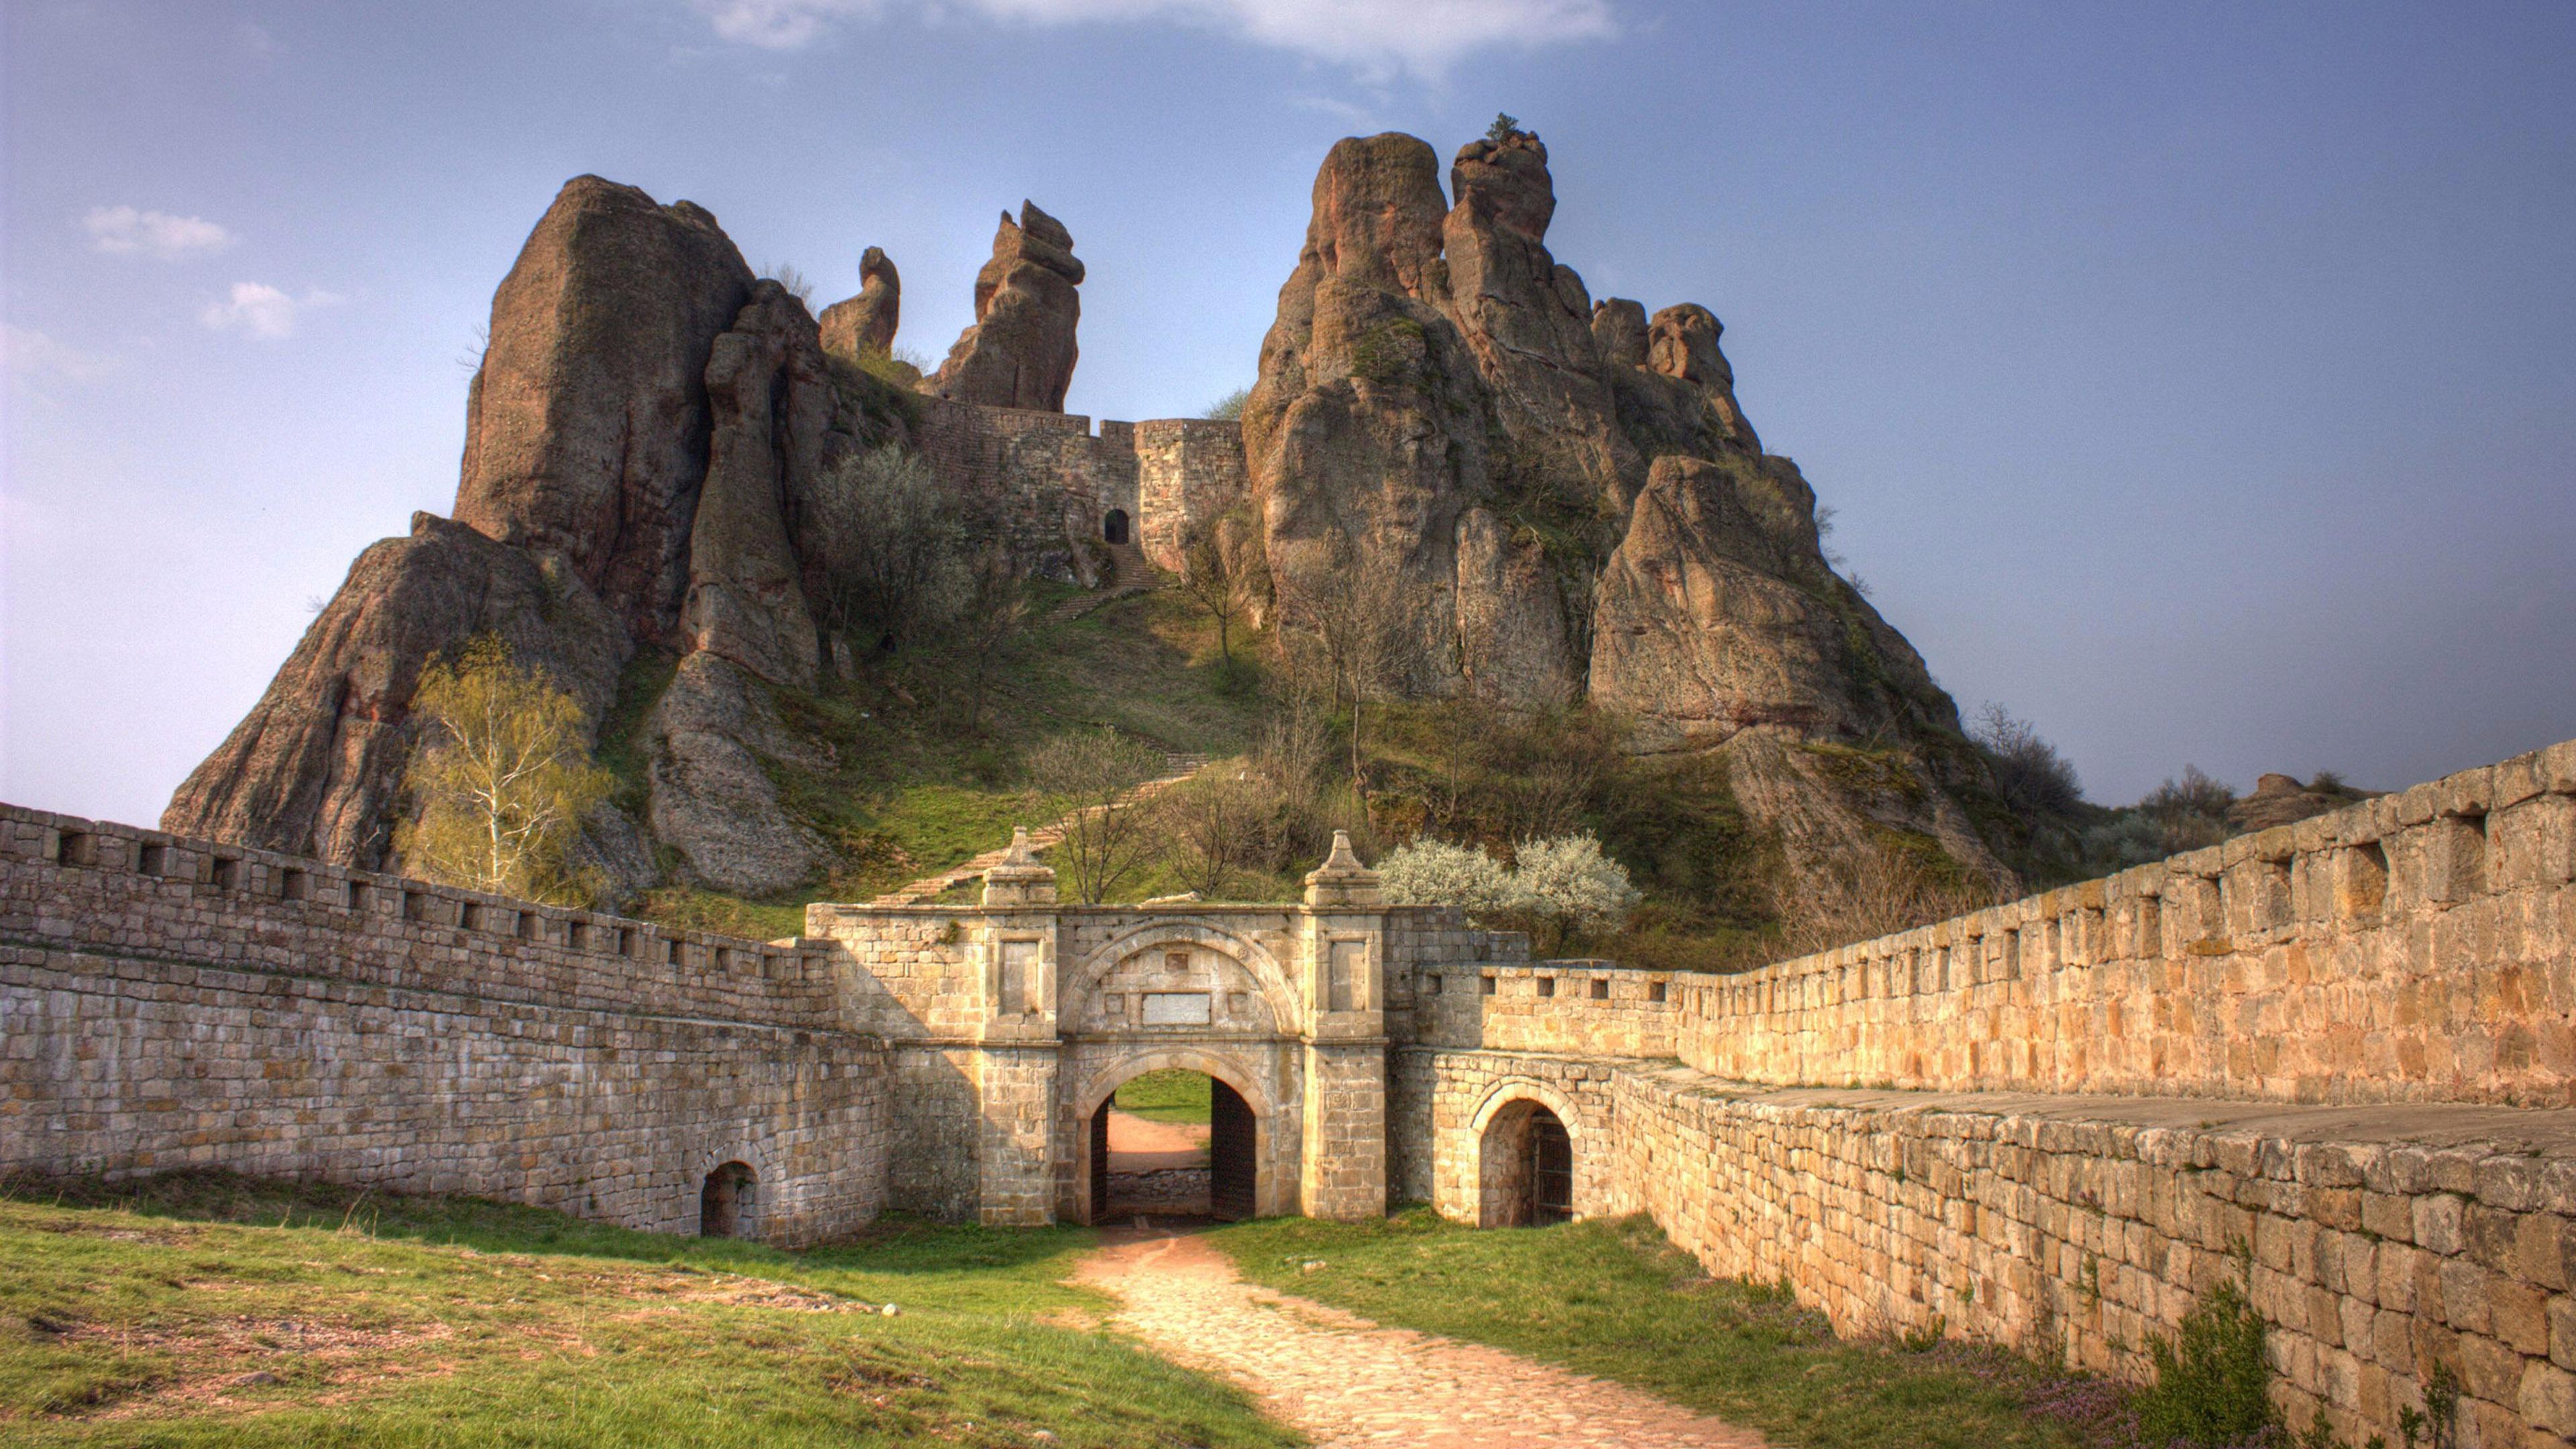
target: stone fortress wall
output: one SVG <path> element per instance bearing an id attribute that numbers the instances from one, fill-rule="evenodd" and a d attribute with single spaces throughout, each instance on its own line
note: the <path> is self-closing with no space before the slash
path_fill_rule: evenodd
<path id="1" fill-rule="evenodd" d="M 889 1124 L 881 1045 L 840 1025 L 837 963 L 822 955 L 543 906 L 125 827 L 0 806 L 0 1171 L 139 1173 L 192 1166 L 488 1195 L 662 1231 L 698 1229 L 697 1187 L 717 1165 L 738 1160 L 755 1171 L 755 1229 L 781 1243 L 811 1242 L 870 1215 L 884 1203 Z"/>
<path id="2" fill-rule="evenodd" d="M 1072 907 L 1033 860 L 996 869 L 980 906 L 811 907 L 804 937 L 764 946 L 507 901 L 140 831 L 0 808 L 0 1169 L 139 1171 L 196 1163 L 487 1193 L 668 1231 L 695 1227 L 697 1185 L 716 1162 L 754 1166 L 765 1235 L 795 1243 L 847 1230 L 888 1204 L 1006 1224 L 1087 1216 L 1088 1120 L 1119 1080 L 1155 1066 L 1190 1066 L 1225 1080 L 1258 1117 L 1259 1209 L 1358 1218 L 1418 1198 L 1465 1222 L 1511 1222 L 1538 1110 L 1566 1129 L 1577 1215 L 1646 1212 L 1715 1272 L 1785 1279 L 1847 1332 L 1952 1333 L 2139 1377 L 2146 1346 L 2221 1276 L 2242 1276 L 2268 1319 L 2295 1421 L 2322 1407 L 2345 1434 L 2389 1433 L 2436 1363 L 2464 1380 L 2464 1446 L 2562 1444 L 2576 1425 L 2576 741 L 2290 827 L 1917 930 L 1721 979 L 1582 961 L 1531 961 L 1525 939 L 1472 929 L 1451 910 L 1383 905 L 1366 870 L 1337 854 L 1295 906 Z"/>
<path id="3" fill-rule="evenodd" d="M 972 404 L 921 395 L 907 400 L 917 411 L 914 441 L 944 481 L 1001 505 L 1005 533 L 1014 551 L 1035 573 L 1092 586 L 1099 581 L 1092 542 L 1104 541 L 1106 521 L 1114 509 L 1128 519 L 1128 534 L 1157 566 L 1178 572 L 1185 529 L 1223 512 L 1249 493 L 1240 423 L 1214 419 L 1161 419 L 1133 423 L 1102 419 L 1096 432 L 1087 416 Z"/>

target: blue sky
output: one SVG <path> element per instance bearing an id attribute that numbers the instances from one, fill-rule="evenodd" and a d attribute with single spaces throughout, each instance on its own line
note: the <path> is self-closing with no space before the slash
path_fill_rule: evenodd
<path id="1" fill-rule="evenodd" d="M 1302 234 L 1315 164 L 1338 136 L 1402 128 L 1448 152 L 1506 109 L 1550 143 L 1561 205 L 1550 245 L 1601 295 L 1714 308 L 1752 421 L 1838 511 L 1837 544 L 1966 709 L 1999 700 L 2067 749 L 2096 799 L 2126 801 L 2191 761 L 2243 787 L 2268 768 L 2398 786 L 2576 733 L 2576 5 L 1686 4 L 1623 0 L 463 0 L 424 6 L 16 1 L 5 8 L 5 181 L 0 181 L 0 313 L 7 324 L 0 798 L 141 822 L 249 707 L 358 549 L 452 503 L 469 356 L 495 284 L 559 184 L 586 170 L 710 207 L 754 265 L 793 264 L 830 300 L 854 290 L 860 249 L 884 245 L 906 280 L 902 345 L 938 357 L 965 321 L 996 213 L 1028 196 L 1066 221 L 1090 270 L 1072 410 L 1128 419 L 1186 413 L 1246 382 Z"/>

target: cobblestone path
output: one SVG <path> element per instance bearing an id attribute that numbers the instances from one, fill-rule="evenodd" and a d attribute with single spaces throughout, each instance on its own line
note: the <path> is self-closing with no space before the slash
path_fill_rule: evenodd
<path id="1" fill-rule="evenodd" d="M 1320 1449 L 1371 1449 L 1390 1444 L 1435 1449 L 1764 1449 L 1763 1436 L 1673 1406 L 1641 1391 L 1537 1363 L 1494 1349 L 1374 1324 L 1354 1315 L 1242 1282 L 1226 1256 L 1197 1236 L 1129 1228 L 1109 1231 L 1105 1246 L 1086 1260 L 1079 1276 L 1123 1301 L 1115 1320 L 1170 1358 L 1230 1378 L 1256 1393 L 1270 1413 L 1312 1435 Z"/>

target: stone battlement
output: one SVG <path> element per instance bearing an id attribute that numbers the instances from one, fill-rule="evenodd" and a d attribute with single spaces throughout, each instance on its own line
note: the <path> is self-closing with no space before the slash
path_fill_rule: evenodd
<path id="1" fill-rule="evenodd" d="M 0 940 L 48 949 L 195 962 L 254 971 L 326 976 L 362 985 L 445 991 L 551 1007 L 709 1017 L 812 1029 L 839 1029 L 838 967 L 812 943 L 765 943 L 526 901 L 140 828 L 0 805 Z"/>
<path id="2" fill-rule="evenodd" d="M 2308 1102 L 2455 1101 L 2576 1106 L 2576 741 L 2262 833 L 1947 921 L 1689 987 L 1679 1055 L 1701 1071 L 1752 1082 L 2235 1097 Z"/>

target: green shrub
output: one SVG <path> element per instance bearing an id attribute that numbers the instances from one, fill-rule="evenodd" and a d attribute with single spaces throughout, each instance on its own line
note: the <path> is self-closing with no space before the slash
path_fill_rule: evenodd
<path id="1" fill-rule="evenodd" d="M 2267 1326 L 2239 1284 L 2230 1279 L 2215 1286 L 2185 1315 L 2175 1336 L 2150 1340 L 2157 1381 L 2137 1397 L 2140 1427 L 2147 1442 L 2162 1445 L 2178 1440 L 2196 1446 L 2221 1446 L 2260 1434 L 2280 1422 L 2268 1394 L 2272 1371 L 2266 1353 Z"/>

